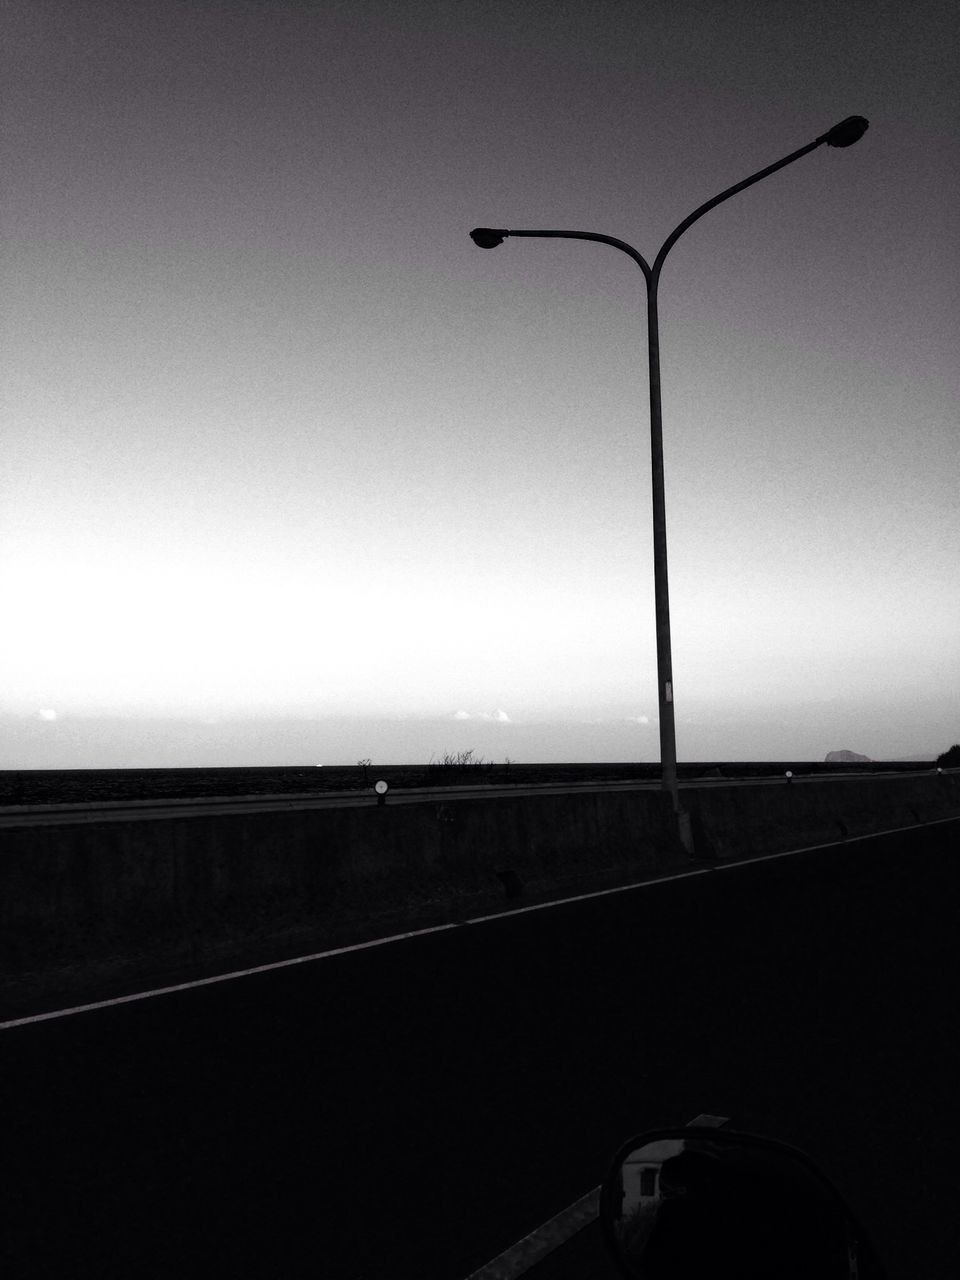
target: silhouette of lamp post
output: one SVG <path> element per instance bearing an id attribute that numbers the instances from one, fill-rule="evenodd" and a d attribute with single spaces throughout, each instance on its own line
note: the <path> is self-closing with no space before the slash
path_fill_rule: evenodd
<path id="1" fill-rule="evenodd" d="M 563 230 L 521 230 L 498 228 L 476 228 L 469 233 L 476 246 L 490 250 L 500 245 L 506 237 L 552 237 L 598 241 L 622 250 L 638 264 L 646 282 L 652 475 L 655 596 L 661 771 L 661 787 L 671 795 L 673 808 L 680 821 L 680 834 L 687 849 L 693 851 L 688 819 L 680 808 L 677 776 L 673 686 L 669 613 L 662 438 L 658 316 L 658 285 L 663 262 L 678 238 L 701 216 L 725 200 L 824 144 L 834 147 L 847 147 L 861 139 L 869 122 L 862 116 L 850 116 L 810 143 L 733 186 L 698 207 L 671 232 L 657 254 L 652 268 L 637 250 L 621 240 L 598 233 Z"/>

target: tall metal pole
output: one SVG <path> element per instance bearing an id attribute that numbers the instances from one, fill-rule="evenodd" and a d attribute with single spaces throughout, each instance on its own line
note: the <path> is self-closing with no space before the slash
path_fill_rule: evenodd
<path id="1" fill-rule="evenodd" d="M 646 275 L 651 455 L 655 605 L 661 773 L 661 788 L 670 793 L 675 813 L 680 811 L 677 771 L 669 600 L 662 428 L 657 290 L 659 273 Z"/>
<path id="2" fill-rule="evenodd" d="M 698 207 L 671 232 L 659 251 L 652 267 L 634 247 L 616 238 L 597 233 L 562 230 L 520 230 L 497 228 L 475 228 L 469 235 L 480 248 L 495 248 L 507 237 L 552 237 L 590 240 L 608 244 L 628 254 L 642 270 L 646 282 L 653 515 L 655 599 L 661 775 L 661 788 L 670 794 L 679 825 L 680 838 L 689 852 L 693 852 L 689 819 L 680 806 L 677 771 L 667 560 L 659 348 L 658 289 L 660 274 L 666 255 L 683 232 L 705 213 L 728 198 L 825 143 L 835 147 L 847 147 L 861 138 L 869 125 L 865 117 L 853 116 L 845 119 L 817 139 L 731 187 Z"/>

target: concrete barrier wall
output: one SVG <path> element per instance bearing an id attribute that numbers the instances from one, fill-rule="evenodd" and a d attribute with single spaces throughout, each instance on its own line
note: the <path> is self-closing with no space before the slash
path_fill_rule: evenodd
<path id="1" fill-rule="evenodd" d="M 415 803 L 13 827 L 0 830 L 0 995 L 27 984 L 89 985 L 117 973 L 152 974 L 166 969 L 214 972 L 226 962 L 305 947 L 317 950 L 594 888 L 608 887 L 690 866 L 675 832 L 668 797 L 657 791 L 599 791 L 556 795 L 432 800 Z M 699 856 L 724 859 L 789 849 L 960 814 L 960 774 L 684 789 L 682 799 L 692 816 Z"/>
<path id="2" fill-rule="evenodd" d="M 699 788 L 681 791 L 682 803 L 690 810 L 699 856 L 726 859 L 778 851 L 874 833 L 954 816 L 960 813 L 960 772 L 891 778 L 881 776 L 857 777 L 835 781 L 800 782 L 742 787 Z"/>
<path id="3" fill-rule="evenodd" d="M 683 852 L 673 832 L 669 798 L 657 792 L 619 792 L 395 804 L 6 828 L 0 858 L 0 966 L 9 978 L 56 971 L 66 980 L 71 971 L 107 972 L 114 960 L 128 969 L 205 965 L 286 940 L 321 949 L 496 909 L 514 897 L 524 901 L 657 873 L 681 862 Z"/>

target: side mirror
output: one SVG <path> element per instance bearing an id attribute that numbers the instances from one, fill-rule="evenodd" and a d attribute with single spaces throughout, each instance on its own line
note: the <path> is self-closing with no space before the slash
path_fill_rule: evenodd
<path id="1" fill-rule="evenodd" d="M 742 1280 L 775 1276 L 779 1280 L 852 1280 L 877 1280 L 884 1275 L 838 1192 L 802 1151 L 769 1139 L 710 1127 L 685 1127 L 645 1132 L 621 1147 L 601 1188 L 600 1219 L 605 1241 L 624 1276 L 649 1280 L 730 1275 Z"/>

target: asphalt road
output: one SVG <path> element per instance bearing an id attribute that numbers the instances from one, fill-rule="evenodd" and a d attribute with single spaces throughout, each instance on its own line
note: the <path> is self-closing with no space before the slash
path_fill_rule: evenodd
<path id="1" fill-rule="evenodd" d="M 512 916 L 178 993 L 0 1031 L 5 1196 L 0 1261 L 4 1277 L 319 1277 L 460 1280 L 599 1183 L 615 1148 L 632 1132 L 712 1113 L 802 1146 L 830 1173 L 867 1226 L 893 1277 L 955 1278 L 960 1250 L 955 1142 L 960 1045 L 955 1029 L 960 961 L 960 823 L 952 822 Z M 530 1280 L 609 1275 L 591 1228 L 533 1272 Z"/>

